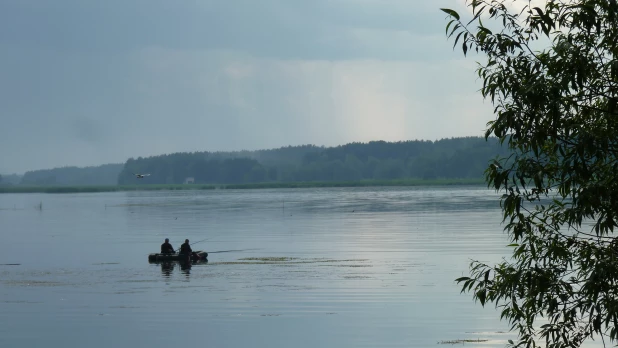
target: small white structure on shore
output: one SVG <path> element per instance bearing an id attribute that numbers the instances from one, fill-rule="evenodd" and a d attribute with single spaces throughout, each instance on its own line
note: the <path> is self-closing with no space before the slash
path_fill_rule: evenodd
<path id="1" fill-rule="evenodd" d="M 184 184 L 194 184 L 194 177 L 188 177 L 184 180 Z"/>

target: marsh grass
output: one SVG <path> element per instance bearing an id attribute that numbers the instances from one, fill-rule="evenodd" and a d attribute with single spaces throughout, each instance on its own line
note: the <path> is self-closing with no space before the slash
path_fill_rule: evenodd
<path id="1" fill-rule="evenodd" d="M 146 191 L 169 190 L 205 190 L 216 189 L 215 185 L 181 185 L 154 184 L 152 185 L 112 185 L 90 186 L 23 186 L 19 185 L 15 186 L 6 186 L 0 187 L 0 193 L 90 193 L 105 192 L 128 191 Z"/>
<path id="2" fill-rule="evenodd" d="M 474 343 L 479 343 L 486 342 L 489 340 L 485 339 L 459 339 L 455 340 L 447 340 L 439 341 L 438 344 L 455 344 Z"/>
<path id="3" fill-rule="evenodd" d="M 383 186 L 434 186 L 457 185 L 484 185 L 484 179 L 481 178 L 477 179 L 437 179 L 433 180 L 413 179 L 383 180 L 370 180 L 335 182 L 278 182 L 235 184 L 155 184 L 121 185 L 81 186 L 23 186 L 19 185 L 11 186 L 0 186 L 0 193 L 90 193 L 105 192 L 128 191 L 147 191 L 170 190 L 204 190 L 227 189 L 262 189 L 285 188 L 309 188 L 332 187 L 360 187 Z"/>
<path id="4" fill-rule="evenodd" d="M 345 181 L 341 182 L 283 182 L 261 183 L 241 184 L 219 185 L 224 189 L 249 189 L 272 188 L 305 188 L 328 187 L 360 187 L 383 186 L 431 186 L 454 185 L 482 185 L 486 183 L 482 177 L 478 179 L 435 179 L 431 180 L 417 179 L 376 180 Z"/>

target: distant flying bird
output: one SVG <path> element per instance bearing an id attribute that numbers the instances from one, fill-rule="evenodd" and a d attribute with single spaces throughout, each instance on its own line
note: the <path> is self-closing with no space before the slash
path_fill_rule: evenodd
<path id="1" fill-rule="evenodd" d="M 151 174 L 139 174 L 135 173 L 133 174 L 137 177 L 136 178 L 140 179 L 150 175 Z"/>

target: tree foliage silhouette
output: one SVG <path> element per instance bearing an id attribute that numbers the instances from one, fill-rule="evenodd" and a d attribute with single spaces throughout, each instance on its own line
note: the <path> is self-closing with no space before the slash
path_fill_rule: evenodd
<path id="1" fill-rule="evenodd" d="M 488 124 L 486 136 L 495 135 L 513 151 L 512 156 L 495 160 L 485 172 L 488 184 L 503 193 L 501 204 L 505 226 L 513 249 L 512 258 L 496 265 L 472 262 L 470 276 L 457 279 L 482 305 L 490 302 L 501 308 L 501 318 L 507 319 L 518 334 L 517 346 L 536 346 L 543 341 L 546 347 L 579 347 L 587 339 L 608 340 L 615 344 L 618 336 L 618 243 L 613 234 L 618 218 L 618 144 L 617 140 L 618 128 L 618 7 L 615 0 L 547 0 L 542 8 L 527 6 L 516 12 L 509 2 L 496 0 L 468 0 L 467 5 L 472 11 L 472 19 L 467 23 L 453 9 L 442 9 L 450 19 L 445 30 L 456 46 L 460 43 L 464 56 L 477 51 L 482 59 L 476 72 L 482 81 L 481 95 L 493 103 L 496 118 Z"/>

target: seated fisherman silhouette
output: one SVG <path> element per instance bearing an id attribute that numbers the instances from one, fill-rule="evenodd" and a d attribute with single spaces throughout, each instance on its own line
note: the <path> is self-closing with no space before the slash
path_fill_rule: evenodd
<path id="1" fill-rule="evenodd" d="M 170 254 L 175 253 L 175 251 L 173 247 L 169 242 L 169 240 L 170 239 L 166 238 L 164 243 L 161 246 L 161 253 L 164 254 Z"/>
<path id="2" fill-rule="evenodd" d="M 188 239 L 186 239 L 184 243 L 181 245 L 179 253 L 181 255 L 183 255 L 187 257 L 187 260 L 191 260 L 192 257 L 197 257 L 196 253 L 193 253 L 193 252 Z"/>

